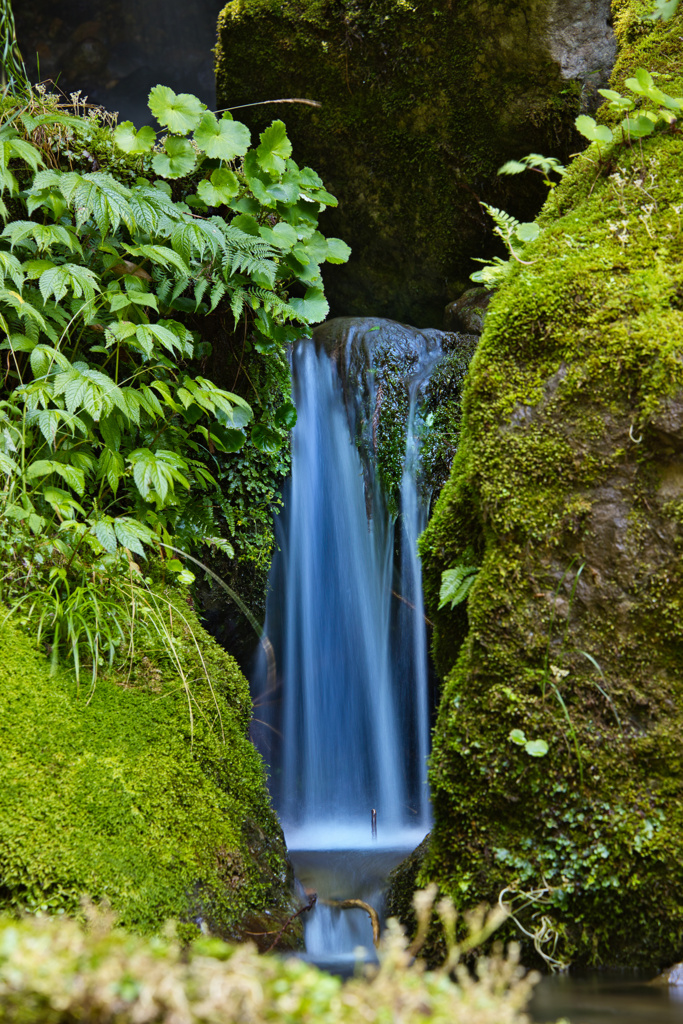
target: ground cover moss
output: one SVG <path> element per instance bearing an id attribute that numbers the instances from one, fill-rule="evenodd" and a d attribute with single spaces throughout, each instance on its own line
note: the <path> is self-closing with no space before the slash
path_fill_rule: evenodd
<path id="1" fill-rule="evenodd" d="M 202 629 L 181 595 L 176 595 L 169 620 L 189 686 L 184 688 L 162 643 L 144 648 L 109 673 L 102 673 L 89 700 L 82 689 L 79 697 L 73 676 L 62 669 L 51 677 L 47 659 L 17 627 L 5 620 L 0 630 L 0 774 L 0 906 L 17 911 L 77 912 L 82 897 L 109 902 L 124 926 L 141 931 L 156 930 L 170 917 L 180 921 L 182 934 L 190 937 L 202 924 L 226 938 L 253 938 L 267 947 L 291 909 L 288 872 L 282 835 L 266 791 L 263 765 L 247 734 L 251 705 L 247 683 L 234 662 Z"/>
<path id="2" fill-rule="evenodd" d="M 680 613 L 683 575 L 680 529 L 683 488 L 683 137 L 674 131 L 655 134 L 634 147 L 591 147 L 574 162 L 538 218 L 544 231 L 492 302 L 465 389 L 459 452 L 421 546 L 430 618 L 436 623 L 435 654 L 444 681 L 431 764 L 435 825 L 428 852 L 416 873 L 417 885 L 433 879 L 463 907 L 505 895 L 545 953 L 561 960 L 595 964 L 661 965 L 680 958 L 683 947 L 682 792 L 683 627 Z M 669 94 L 683 95 L 682 10 L 668 24 L 641 21 L 649 4 L 632 0 L 613 4 L 621 49 L 613 87 L 642 66 L 659 73 Z M 437 611 L 441 572 L 463 561 L 475 551 L 481 567 L 464 612 Z M 508 738 L 515 728 L 550 745 L 547 756 L 534 758 Z M 525 937 L 527 960 L 537 956 L 532 939 Z"/>
<path id="3" fill-rule="evenodd" d="M 364 4 L 318 0 L 231 0 L 220 15 L 217 57 L 217 95 L 220 108 L 279 98 L 305 97 L 323 105 L 251 106 L 238 113 L 254 130 L 262 130 L 276 112 L 284 116 L 297 158 L 316 167 L 340 201 L 338 210 L 326 215 L 326 228 L 349 241 L 355 255 L 347 268 L 332 268 L 324 275 L 334 314 L 387 316 L 422 326 L 441 326 L 443 305 L 465 287 L 471 268 L 470 257 L 483 253 L 489 233 L 478 199 L 485 199 L 526 217 L 540 207 L 544 187 L 530 174 L 522 184 L 495 175 L 505 159 L 537 150 L 565 157 L 573 145 L 573 117 L 578 112 L 580 85 L 563 80 L 545 42 L 549 5 L 543 0 L 529 0 L 517 5 L 458 0 L 455 4 L 377 0 Z"/>

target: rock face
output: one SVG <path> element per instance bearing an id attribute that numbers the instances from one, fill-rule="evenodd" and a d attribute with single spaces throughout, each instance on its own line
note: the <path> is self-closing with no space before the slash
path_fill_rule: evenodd
<path id="1" fill-rule="evenodd" d="M 555 0 L 548 13 L 547 36 L 550 53 L 560 66 L 562 77 L 568 80 L 580 80 L 583 86 L 582 107 L 587 110 L 603 102 L 596 90 L 606 86 L 615 61 L 617 50 L 616 38 L 614 34 L 610 0 Z"/>
<path id="2" fill-rule="evenodd" d="M 545 188 L 535 174 L 521 179 L 497 178 L 496 171 L 505 160 L 535 151 L 564 158 L 576 145 L 572 122 L 580 107 L 584 70 L 604 60 L 606 22 L 600 15 L 584 17 L 579 41 L 571 41 L 559 0 L 524 0 L 510 5 L 468 0 L 404 3 L 399 0 L 377 0 L 368 4 L 327 0 L 232 0 L 220 15 L 217 57 L 217 97 L 220 108 L 290 97 L 310 98 L 323 104 L 320 108 L 295 104 L 254 106 L 240 111 L 240 117 L 258 131 L 280 115 L 286 121 L 298 160 L 315 167 L 340 201 L 325 225 L 327 232 L 344 237 L 355 250 L 347 267 L 332 267 L 325 279 L 334 314 L 387 316 L 420 326 L 441 326 L 443 305 L 467 286 L 472 256 L 483 255 L 491 232 L 478 200 L 501 206 L 523 219 L 539 210 Z"/>
<path id="3" fill-rule="evenodd" d="M 436 825 L 417 882 L 435 881 L 463 907 L 496 900 L 504 889 L 528 932 L 536 933 L 542 949 L 555 958 L 597 964 L 663 965 L 678 958 L 683 944 L 683 570 L 683 177 L 682 134 L 660 129 L 637 147 L 591 148 L 574 162 L 539 217 L 542 234 L 493 300 L 465 390 L 460 449 L 422 545 L 430 617 L 436 622 L 436 658 L 445 679 L 431 760 Z M 612 82 L 618 91 L 638 67 L 649 68 L 670 95 L 683 96 L 683 7 L 671 22 L 642 22 L 650 4 L 640 0 L 614 0 L 615 23 L 622 47 Z M 442 571 L 474 558 L 481 567 L 464 611 L 436 610 Z"/>

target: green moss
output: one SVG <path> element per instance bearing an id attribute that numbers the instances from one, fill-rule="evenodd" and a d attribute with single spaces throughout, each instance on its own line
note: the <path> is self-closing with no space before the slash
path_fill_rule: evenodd
<path id="1" fill-rule="evenodd" d="M 77 911 L 82 896 L 109 901 L 125 926 L 144 931 L 156 929 L 170 916 L 187 923 L 195 933 L 201 919 L 222 936 L 243 937 L 251 930 L 265 930 L 264 911 L 276 918 L 287 910 L 290 901 L 283 840 L 265 788 L 263 765 L 246 734 L 251 708 L 247 684 L 233 660 L 204 633 L 190 609 L 178 602 L 172 615 L 176 647 L 190 685 L 185 689 L 163 648 L 136 652 L 132 661 L 100 678 L 89 700 L 78 696 L 73 678 L 63 670 L 51 677 L 47 660 L 7 621 L 0 630 L 0 775 L 0 905 L 18 910 Z"/>
<path id="2" fill-rule="evenodd" d="M 217 103 L 229 107 L 283 97 L 305 97 L 323 105 L 254 106 L 239 113 L 258 132 L 275 116 L 284 116 L 298 161 L 314 166 L 340 201 L 338 210 L 326 215 L 325 230 L 349 240 L 355 254 L 347 268 L 330 268 L 325 280 L 335 314 L 388 315 L 411 323 L 440 326 L 444 303 L 467 286 L 472 256 L 481 255 L 489 232 L 477 199 L 484 198 L 525 217 L 540 207 L 544 186 L 531 175 L 523 182 L 497 177 L 496 170 L 507 159 L 536 150 L 564 156 L 572 149 L 572 122 L 579 104 L 578 87 L 563 80 L 544 43 L 547 5 L 530 0 L 516 5 L 459 0 L 455 4 L 377 0 L 363 4 L 325 0 L 232 0 L 220 15 L 217 57 Z"/>
<path id="3" fill-rule="evenodd" d="M 680 543 L 683 377 L 683 142 L 679 132 L 658 132 L 635 148 L 590 149 L 576 160 L 543 209 L 540 238 L 526 250 L 531 265 L 518 268 L 493 300 L 466 385 L 459 452 L 421 546 L 430 614 L 436 623 L 435 653 L 444 681 L 432 758 L 435 828 L 418 883 L 434 880 L 462 906 L 496 900 L 502 889 L 537 894 L 519 917 L 529 931 L 540 927 L 544 914 L 557 939 L 556 954 L 579 962 L 658 965 L 679 958 L 683 935 L 683 748 L 681 738 L 683 695 L 683 562 Z M 632 0 L 614 4 L 621 49 L 615 85 L 641 65 L 662 74 L 669 94 L 683 95 L 682 10 L 671 23 L 642 23 L 648 3 Z M 481 567 L 464 614 L 435 610 L 442 571 L 456 564 L 470 544 L 480 553 Z M 548 756 L 533 759 L 507 737 L 516 728 L 549 744 Z"/>

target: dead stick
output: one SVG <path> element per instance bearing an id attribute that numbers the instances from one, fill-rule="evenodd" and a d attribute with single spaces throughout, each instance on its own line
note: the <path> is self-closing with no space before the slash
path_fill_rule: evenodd
<path id="1" fill-rule="evenodd" d="M 371 920 L 373 935 L 373 943 L 376 949 L 379 945 L 380 939 L 380 925 L 379 916 L 377 912 L 371 905 L 364 901 L 359 899 L 348 899 L 340 901 L 330 900 L 320 901 L 327 905 L 339 909 L 361 909 L 368 913 Z"/>
<path id="2" fill-rule="evenodd" d="M 279 931 L 271 944 L 265 952 L 269 954 L 277 944 L 287 927 L 298 917 L 305 912 L 312 910 L 317 901 L 317 894 L 314 893 L 310 896 L 308 904 L 302 907 L 296 912 L 290 916 Z"/>

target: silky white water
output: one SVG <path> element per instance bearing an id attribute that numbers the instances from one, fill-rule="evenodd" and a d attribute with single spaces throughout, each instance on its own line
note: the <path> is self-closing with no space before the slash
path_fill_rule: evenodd
<path id="1" fill-rule="evenodd" d="M 292 473 L 281 524 L 280 551 L 275 559 L 265 628 L 274 651 L 274 666 L 261 665 L 255 737 L 271 767 L 271 787 L 297 874 L 320 898 L 306 925 L 307 952 L 318 960 L 351 958 L 358 945 L 371 946 L 370 920 L 362 910 L 339 911 L 324 901 L 358 897 L 377 904 L 386 872 L 421 841 L 430 824 L 427 766 L 429 731 L 427 643 L 417 539 L 427 522 L 428 498 L 419 489 L 419 395 L 433 365 L 441 353 L 436 332 L 416 332 L 385 321 L 341 321 L 334 340 L 335 360 L 311 340 L 299 343 L 292 357 L 298 420 L 292 436 Z M 371 460 L 362 460 L 358 450 L 372 448 L 373 438 L 357 436 L 374 428 L 372 412 L 378 404 L 371 356 L 378 347 L 396 342 L 417 352 L 405 383 L 409 406 L 398 520 L 390 518 Z M 344 383 L 359 360 L 364 367 L 361 393 L 344 397 Z M 338 851 L 326 862 L 312 851 Z M 377 835 L 370 829 L 374 811 Z"/>

